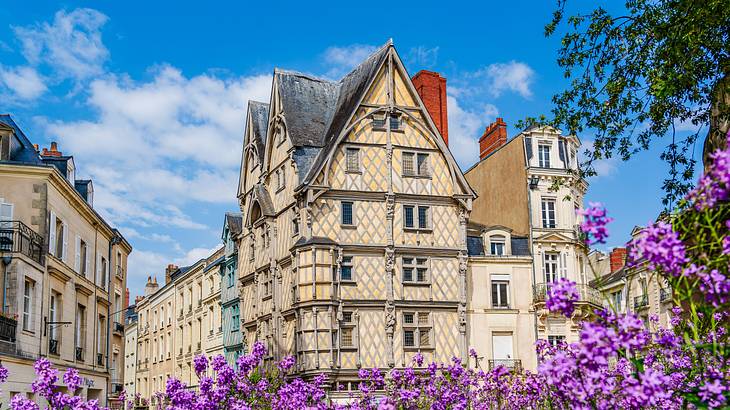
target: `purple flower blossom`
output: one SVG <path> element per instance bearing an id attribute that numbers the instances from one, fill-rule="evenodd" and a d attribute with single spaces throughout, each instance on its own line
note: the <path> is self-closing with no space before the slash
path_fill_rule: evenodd
<path id="1" fill-rule="evenodd" d="M 208 366 L 208 360 L 205 355 L 197 355 L 193 360 L 194 370 L 196 375 L 199 377 L 207 372 Z"/>
<path id="2" fill-rule="evenodd" d="M 289 356 L 285 356 L 277 365 L 280 370 L 283 371 L 287 371 L 291 369 L 294 365 L 295 364 L 295 360 L 294 356 L 290 355 Z"/>
<path id="3" fill-rule="evenodd" d="M 586 235 L 586 242 L 588 245 L 592 245 L 600 243 L 605 245 L 608 235 L 607 224 L 613 221 L 613 218 L 608 217 L 605 207 L 600 203 L 590 202 L 588 208 L 578 211 L 578 214 L 583 216 L 584 218 L 580 225 L 581 229 Z"/>
<path id="4" fill-rule="evenodd" d="M 697 210 L 709 209 L 713 207 L 719 202 L 724 202 L 730 200 L 730 133 L 727 134 L 727 144 L 725 149 L 720 149 L 711 154 L 712 168 L 701 177 L 695 189 L 690 192 L 687 197 L 694 205 Z"/>
<path id="5" fill-rule="evenodd" d="M 565 278 L 562 278 L 556 282 L 551 284 L 547 292 L 547 297 L 545 303 L 546 308 L 550 311 L 556 313 L 560 313 L 570 318 L 574 311 L 574 302 L 578 300 L 580 297 L 575 283 Z"/>
<path id="6" fill-rule="evenodd" d="M 72 368 L 68 368 L 64 374 L 63 379 L 64 383 L 71 392 L 75 392 L 81 385 L 82 379 L 79 375 L 77 370 Z"/>
<path id="7" fill-rule="evenodd" d="M 679 238 L 678 234 L 672 228 L 670 224 L 660 221 L 643 229 L 639 235 L 629 244 L 629 265 L 634 266 L 642 261 L 646 261 L 650 270 L 660 269 L 665 273 L 676 277 L 680 275 L 683 267 L 689 260 L 686 254 L 686 248 Z"/>

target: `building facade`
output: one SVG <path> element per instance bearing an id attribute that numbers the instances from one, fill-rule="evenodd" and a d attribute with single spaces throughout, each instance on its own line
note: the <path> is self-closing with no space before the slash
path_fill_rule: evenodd
<path id="1" fill-rule="evenodd" d="M 470 358 L 470 365 L 486 370 L 490 370 L 497 366 L 504 366 L 514 370 L 525 369 L 536 371 L 537 362 L 535 352 L 536 330 L 536 320 L 533 308 L 532 292 L 527 291 L 532 279 L 532 258 L 528 237 L 514 235 L 510 229 L 500 226 L 487 227 L 473 223 L 469 225 L 468 238 L 469 263 L 467 273 L 467 329 L 469 344 L 477 353 L 477 358 Z"/>
<path id="2" fill-rule="evenodd" d="M 640 263 L 634 266 L 626 266 L 627 248 L 615 248 L 608 254 L 598 251 L 592 252 L 589 257 L 590 265 L 596 272 L 596 279 L 592 280 L 592 285 L 601 291 L 604 297 L 604 307 L 623 313 L 633 312 L 640 317 L 648 329 L 655 331 L 657 326 L 665 328 L 671 328 L 672 309 L 674 306 L 672 296 L 672 290 L 667 281 L 659 275 L 648 270 L 646 263 Z M 642 228 L 636 227 L 632 233 L 634 237 L 640 233 Z M 653 316 L 657 319 L 656 324 L 649 318 Z"/>
<path id="3" fill-rule="evenodd" d="M 137 323 L 138 319 L 136 311 L 136 304 L 129 306 L 125 314 L 124 330 L 125 334 L 125 348 L 123 388 L 126 393 L 128 400 L 133 400 L 137 392 L 136 387 L 137 374 L 136 373 L 138 358 L 137 327 Z"/>
<path id="4" fill-rule="evenodd" d="M 136 309 L 138 316 L 137 332 L 138 354 L 136 377 L 136 392 L 152 405 L 156 405 L 153 399 L 154 392 L 164 391 L 167 379 L 173 376 L 193 387 L 197 386 L 198 381 L 192 362 L 195 355 L 205 354 L 209 356 L 223 354 L 222 333 L 220 329 L 220 285 L 218 268 L 223 254 L 222 247 L 208 257 L 202 259 L 187 267 L 167 266 L 164 286 L 159 287 L 155 277 L 149 276 L 145 291 L 145 296 L 138 300 Z"/>
<path id="5" fill-rule="evenodd" d="M 126 287 L 126 260 L 132 249 L 128 242 L 93 209 L 93 181 L 77 179 L 74 158 L 59 151 L 55 142 L 41 152 L 27 138 L 10 116 L 2 114 L 0 121 L 0 248 L 3 286 L 2 329 L 0 333 L 0 356 L 11 375 L 2 392 L 2 402 L 7 405 L 11 396 L 21 394 L 34 398 L 29 386 L 34 378 L 33 363 L 38 357 L 47 357 L 62 371 L 69 367 L 75 367 L 83 378 L 82 396 L 113 407 L 115 395 L 112 385 L 124 375 L 120 360 L 124 357 L 124 344 L 114 323 L 116 307 L 124 308 L 123 291 Z"/>
<path id="6" fill-rule="evenodd" d="M 326 372 L 332 381 L 353 387 L 360 367 L 393 368 L 407 366 L 418 351 L 429 361 L 448 361 L 455 355 L 467 361 L 467 265 L 466 228 L 474 194 L 464 178 L 445 142 L 445 89 L 436 73 L 423 73 L 412 82 L 391 42 L 387 43 L 337 83 L 294 72 L 275 70 L 269 104 L 251 102 L 248 109 L 239 191 L 243 222 L 238 257 L 243 341 L 248 347 L 257 339 L 265 342 L 272 360 L 289 354 L 297 356 L 297 372 L 305 377 Z M 431 117 L 444 119 L 438 128 Z M 430 98 L 422 99 L 417 90 Z"/>
<path id="7" fill-rule="evenodd" d="M 220 267 L 220 307 L 222 319 L 222 324 L 224 353 L 228 363 L 233 366 L 239 356 L 246 352 L 242 337 L 240 315 L 241 310 L 240 295 L 240 284 L 238 280 L 238 253 L 242 223 L 242 214 L 228 213 L 225 216 L 222 237 L 224 248 L 224 258 Z"/>
<path id="8" fill-rule="evenodd" d="M 576 136 L 563 136 L 560 131 L 551 127 L 530 127 L 508 141 L 505 122 L 500 118 L 488 126 L 480 140 L 480 161 L 464 174 L 479 196 L 474 203 L 471 221 L 489 226 L 500 225 L 508 226 L 517 235 L 527 236 L 530 242 L 533 267 L 530 282 L 522 282 L 519 294 L 532 294 L 532 305 L 536 315 L 536 337 L 554 342 L 577 340 L 580 322 L 592 312 L 592 307 L 602 305 L 602 295 L 588 284 L 594 277 L 587 272 L 587 251 L 579 227 L 580 217 L 577 211 L 583 207 L 583 198 L 588 185 L 577 173 L 577 152 L 581 143 Z M 577 283 L 580 296 L 575 313 L 571 319 L 550 313 L 543 307 L 548 288 L 560 278 L 567 278 Z"/>

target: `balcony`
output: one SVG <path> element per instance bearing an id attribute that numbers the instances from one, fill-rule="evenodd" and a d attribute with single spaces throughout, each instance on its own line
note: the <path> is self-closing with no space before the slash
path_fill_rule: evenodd
<path id="1" fill-rule="evenodd" d="M 488 361 L 489 369 L 490 371 L 498 367 L 503 367 L 512 371 L 519 372 L 522 370 L 521 360 L 517 359 L 491 359 Z"/>
<path id="2" fill-rule="evenodd" d="M 599 291 L 587 285 L 583 285 L 577 284 L 576 288 L 579 294 L 579 298 L 577 302 L 589 303 L 598 306 L 602 306 L 603 299 Z M 544 303 L 547 297 L 548 291 L 552 283 L 542 283 L 534 286 L 533 291 L 533 303 Z"/>
<path id="3" fill-rule="evenodd" d="M 672 299 L 672 293 L 671 289 L 663 288 L 661 289 L 660 290 L 660 300 L 661 302 L 665 302 Z"/>
<path id="4" fill-rule="evenodd" d="M 42 236 L 20 221 L 7 221 L 5 222 L 0 222 L 0 253 L 15 253 L 24 255 L 41 265 L 45 265 L 45 252 L 46 248 Z"/>
<path id="5" fill-rule="evenodd" d="M 49 354 L 55 355 L 59 355 L 59 344 L 58 340 L 50 339 L 49 340 Z"/>
<path id="6" fill-rule="evenodd" d="M 81 347 L 76 347 L 75 350 L 75 358 L 78 362 L 79 361 L 83 362 L 84 360 L 83 348 Z"/>
<path id="7" fill-rule="evenodd" d="M 648 294 L 638 296 L 634 297 L 634 310 L 644 308 L 648 306 Z"/>
<path id="8" fill-rule="evenodd" d="M 96 364 L 99 366 L 103 366 L 104 364 L 104 355 L 101 353 L 97 353 L 97 357 Z"/>
<path id="9" fill-rule="evenodd" d="M 112 379 L 111 386 L 111 390 L 112 394 L 117 394 L 121 393 L 124 389 L 123 385 L 120 380 Z"/>
<path id="10" fill-rule="evenodd" d="M 0 316 L 0 340 L 8 342 L 14 343 L 16 339 L 17 320 L 4 316 Z"/>
<path id="11" fill-rule="evenodd" d="M 114 322 L 113 331 L 116 333 L 124 335 L 124 324 L 118 322 Z"/>

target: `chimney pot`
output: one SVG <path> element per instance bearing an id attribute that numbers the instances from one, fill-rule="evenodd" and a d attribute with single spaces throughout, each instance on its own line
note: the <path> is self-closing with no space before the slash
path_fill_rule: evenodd
<path id="1" fill-rule="evenodd" d="M 53 152 L 59 151 L 57 149 L 57 142 L 53 141 L 51 143 L 51 149 L 49 149 Z"/>
<path id="2" fill-rule="evenodd" d="M 39 145 L 37 144 L 33 144 L 35 151 L 38 152 L 39 150 Z"/>
<path id="3" fill-rule="evenodd" d="M 480 152 L 479 156 L 481 160 L 485 158 L 500 147 L 506 144 L 507 138 L 506 124 L 501 116 L 495 119 L 496 120 L 487 126 L 484 133 L 479 140 Z"/>
<path id="4" fill-rule="evenodd" d="M 425 70 L 421 70 L 412 78 L 412 82 L 417 92 L 421 98 L 425 107 L 448 147 L 448 128 L 447 105 L 446 78 L 441 76 L 439 73 Z"/>

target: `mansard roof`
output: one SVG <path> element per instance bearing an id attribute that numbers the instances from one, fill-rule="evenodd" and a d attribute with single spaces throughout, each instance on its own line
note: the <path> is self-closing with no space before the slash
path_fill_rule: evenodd
<path id="1" fill-rule="evenodd" d="M 11 153 L 11 160 L 25 163 L 38 164 L 42 164 L 41 158 L 31 142 L 21 129 L 15 122 L 9 114 L 0 114 L 0 123 L 4 124 L 12 128 L 16 138 L 20 143 L 20 148 Z"/>
<path id="2" fill-rule="evenodd" d="M 241 233 L 242 227 L 242 213 L 226 212 L 225 217 L 225 223 L 227 224 L 228 228 L 232 235 L 237 235 Z"/>

